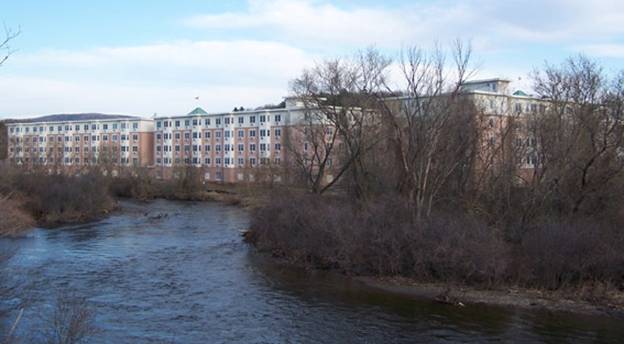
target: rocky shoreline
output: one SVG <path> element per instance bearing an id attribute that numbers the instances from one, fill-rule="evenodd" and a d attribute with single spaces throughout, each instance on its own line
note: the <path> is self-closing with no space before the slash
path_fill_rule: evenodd
<path id="1" fill-rule="evenodd" d="M 378 277 L 353 277 L 358 281 L 371 288 L 411 298 L 424 298 L 459 307 L 463 307 L 472 304 L 483 304 L 508 307 L 513 307 L 536 310 L 543 309 L 550 311 L 573 313 L 597 316 L 606 316 L 624 319 L 624 293 L 614 292 L 607 296 L 598 300 L 589 301 L 579 297 L 579 292 L 567 292 L 559 291 L 553 292 L 520 288 L 513 288 L 486 290 L 465 286 L 451 285 L 439 283 L 424 283 L 401 277 L 386 278 Z"/>

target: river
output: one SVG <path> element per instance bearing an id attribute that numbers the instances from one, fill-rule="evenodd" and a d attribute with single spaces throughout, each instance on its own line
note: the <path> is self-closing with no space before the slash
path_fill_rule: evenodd
<path id="1" fill-rule="evenodd" d="M 0 333 L 7 332 L 22 307 L 24 311 L 16 333 L 25 342 L 42 342 L 55 301 L 61 293 L 85 298 L 93 310 L 97 332 L 88 343 L 388 343 L 531 342 L 558 343 L 562 342 L 615 343 L 624 341 L 624 327 L 621 320 L 607 318 L 477 305 L 461 308 L 389 294 L 371 289 L 353 280 L 333 274 L 305 271 L 275 264 L 242 241 L 239 231 L 248 227 L 248 214 L 244 209 L 213 203 L 195 203 L 158 200 L 150 203 L 122 201 L 122 210 L 103 220 L 90 224 L 52 229 L 37 229 L 20 238 L 0 239 L 0 252 L 6 257 L 0 261 Z"/>

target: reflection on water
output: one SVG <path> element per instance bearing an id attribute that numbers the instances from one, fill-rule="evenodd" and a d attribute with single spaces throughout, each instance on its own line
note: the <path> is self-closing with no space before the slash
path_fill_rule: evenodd
<path id="1" fill-rule="evenodd" d="M 624 336 L 624 331 L 614 319 L 526 311 L 477 305 L 459 308 L 421 300 L 414 300 L 369 289 L 352 280 L 331 274 L 305 271 L 276 265 L 240 241 L 239 230 L 247 227 L 248 219 L 245 210 L 216 204 L 158 201 L 148 204 L 125 202 L 123 212 L 97 223 L 51 230 L 36 230 L 26 237 L 17 239 L 0 239 L 0 255 L 11 256 L 0 263 L 0 333 L 6 332 L 21 307 L 25 308 L 24 317 L 19 327 L 19 335 L 27 341 L 41 341 L 40 331 L 58 293 L 67 292 L 86 297 L 95 310 L 99 335 L 89 341 L 96 343 L 181 343 L 230 342 L 257 343 L 290 342 L 344 343 L 355 342 L 385 343 L 402 342 L 567 342 L 619 342 Z"/>

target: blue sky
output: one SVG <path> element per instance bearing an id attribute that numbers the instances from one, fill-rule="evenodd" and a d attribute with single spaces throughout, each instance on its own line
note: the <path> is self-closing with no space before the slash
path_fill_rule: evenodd
<path id="1" fill-rule="evenodd" d="M 33 116 L 38 114 L 89 112 L 124 113 L 147 116 L 185 113 L 198 104 L 209 111 L 227 111 L 236 106 L 254 106 L 278 102 L 288 94 L 288 83 L 304 68 L 326 57 L 344 56 L 372 44 L 395 57 L 404 46 L 416 45 L 429 47 L 437 41 L 443 43 L 459 38 L 472 41 L 480 77 L 502 76 L 515 80 L 518 87 L 529 88 L 527 73 L 546 60 L 557 63 L 571 55 L 581 52 L 599 60 L 611 72 L 624 68 L 624 1 L 606 0 L 503 1 L 497 0 L 386 1 L 262 0 L 236 1 L 183 0 L 173 1 L 115 1 L 24 0 L 4 2 L 0 7 L 0 21 L 13 28 L 21 27 L 22 34 L 11 43 L 15 53 L 0 69 L 0 118 Z"/>

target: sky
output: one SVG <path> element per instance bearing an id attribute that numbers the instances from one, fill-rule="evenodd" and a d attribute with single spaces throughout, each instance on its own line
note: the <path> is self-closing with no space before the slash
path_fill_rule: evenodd
<path id="1" fill-rule="evenodd" d="M 529 72 L 546 62 L 559 63 L 573 55 L 582 53 L 599 61 L 610 74 L 624 68 L 624 0 L 521 0 L 438 0 L 387 0 L 383 1 L 361 0 L 237 0 L 221 1 L 199 0 L 119 0 L 97 1 L 61 0 L 5 0 L 0 3 L 0 21 L 6 27 L 21 30 L 20 35 L 11 42 L 12 55 L 0 68 L 0 118 L 18 118 L 45 114 L 93 112 L 137 115 L 141 116 L 186 114 L 198 105 L 210 112 L 228 111 L 237 106 L 252 107 L 279 102 L 289 94 L 289 82 L 307 68 L 326 58 L 351 56 L 359 49 L 374 46 L 395 59 L 403 48 L 413 46 L 430 48 L 436 43 L 444 45 L 458 38 L 472 43 L 477 78 L 502 77 L 513 80 L 518 88 L 530 88 Z"/>

